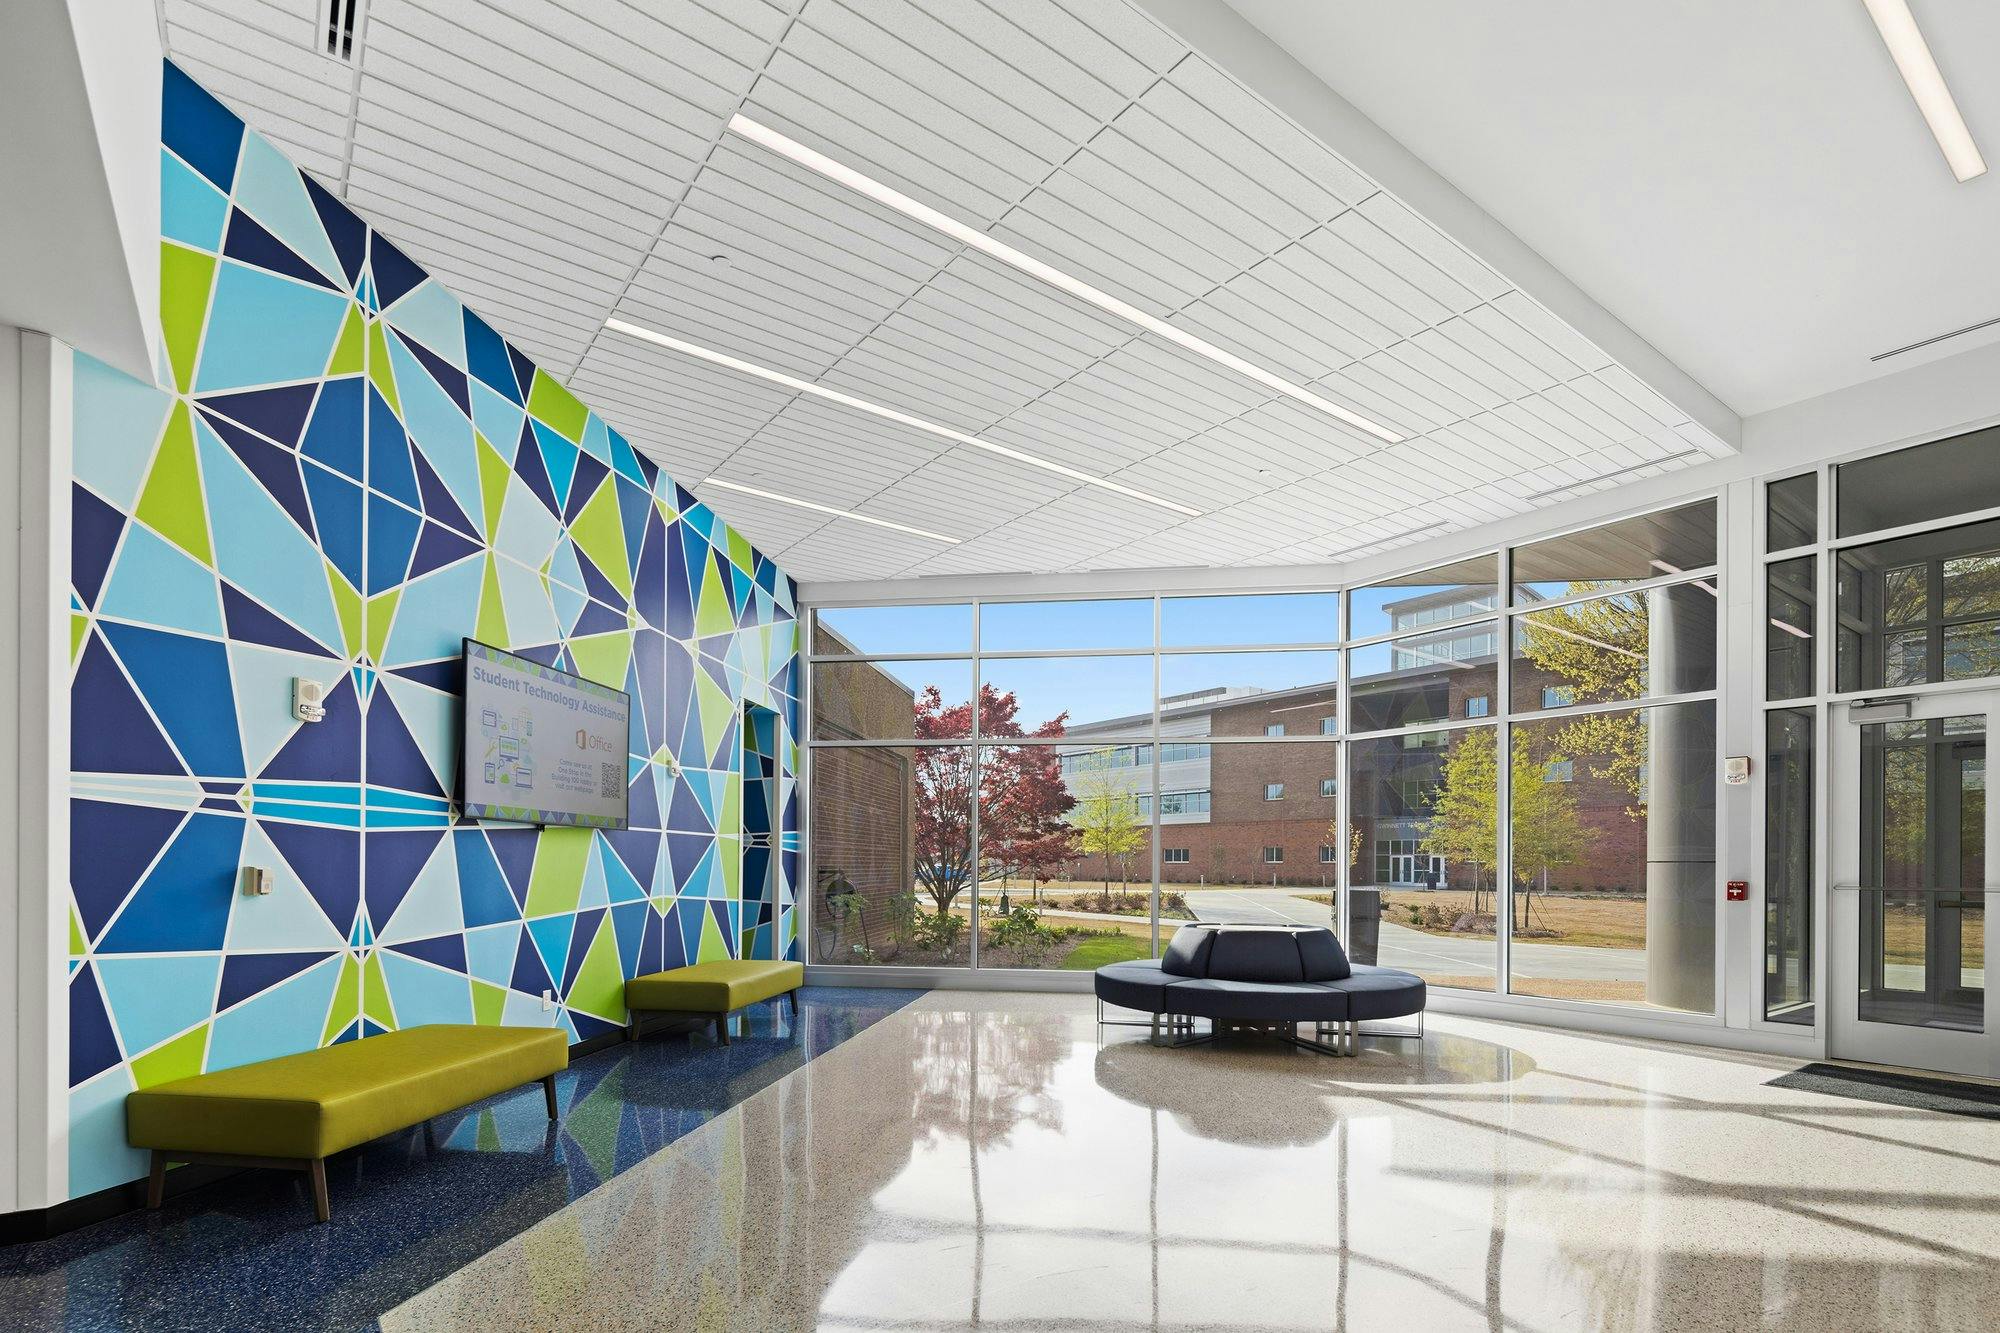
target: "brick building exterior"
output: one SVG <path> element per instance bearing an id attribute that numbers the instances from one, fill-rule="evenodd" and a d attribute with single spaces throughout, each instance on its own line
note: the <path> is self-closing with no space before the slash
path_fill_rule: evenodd
<path id="1" fill-rule="evenodd" d="M 1206 793 L 1201 813 L 1163 809 L 1159 831 L 1163 884 L 1274 882 L 1291 886 L 1333 885 L 1338 877 L 1336 744 L 1289 739 L 1317 735 L 1338 710 L 1338 686 L 1328 683 L 1283 691 L 1225 693 L 1163 710 L 1163 733 L 1208 734 L 1210 741 L 1169 744 L 1176 753 L 1199 748 L 1203 757 L 1162 764 L 1162 791 L 1188 805 L 1195 791 Z M 1492 870 L 1433 858 L 1424 847 L 1424 832 L 1445 765 L 1444 745 L 1467 733 L 1424 732 L 1422 723 L 1490 716 L 1495 709 L 1497 669 L 1489 656 L 1415 669 L 1411 665 L 1353 682 L 1354 729 L 1413 728 L 1399 735 L 1354 742 L 1353 771 L 1361 787 L 1353 795 L 1355 885 L 1491 888 Z M 1646 821 L 1627 812 L 1636 804 L 1628 791 L 1576 764 L 1552 768 L 1547 780 L 1569 783 L 1586 849 L 1579 860 L 1548 869 L 1550 889 L 1617 892 L 1643 891 L 1646 865 Z M 1118 746 L 1131 754 L 1129 763 L 1109 770 L 1137 799 L 1142 820 L 1151 815 L 1151 759 L 1144 746 Z M 1104 752 L 1079 744 L 1064 767 L 1073 792 L 1104 776 L 1087 758 Z M 1119 879 L 1119 868 L 1100 857 L 1079 856 L 1067 872 L 1076 880 Z M 1534 699 L 1544 685 L 1515 663 L 1516 697 Z M 1113 722 L 1072 727 L 1073 741 L 1121 725 Z M 1133 859 L 1132 878 L 1143 879 L 1150 849 Z M 1282 726 L 1283 743 L 1268 740 Z"/>

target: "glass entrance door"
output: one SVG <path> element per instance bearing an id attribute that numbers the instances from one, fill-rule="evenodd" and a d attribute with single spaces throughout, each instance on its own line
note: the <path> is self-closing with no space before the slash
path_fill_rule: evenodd
<path id="1" fill-rule="evenodd" d="M 2000 833 L 2000 807 L 1987 799 L 1988 736 L 2000 725 L 2000 691 L 1927 696 L 1898 707 L 1857 708 L 1836 731 L 1835 798 L 1829 1053 L 1839 1058 L 1990 1077 L 2000 1075 L 2000 1021 L 1987 982 L 1986 959 L 1993 940 L 1986 907 L 1989 892 L 2000 888 L 2000 865 L 1987 854 Z"/>

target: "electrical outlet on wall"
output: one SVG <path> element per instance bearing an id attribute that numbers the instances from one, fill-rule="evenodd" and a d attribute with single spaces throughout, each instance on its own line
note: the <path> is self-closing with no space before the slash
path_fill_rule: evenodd
<path id="1" fill-rule="evenodd" d="M 542 992 L 541 1003 L 542 1010 L 546 1012 L 553 1008 L 553 994 L 551 990 L 546 989 Z"/>

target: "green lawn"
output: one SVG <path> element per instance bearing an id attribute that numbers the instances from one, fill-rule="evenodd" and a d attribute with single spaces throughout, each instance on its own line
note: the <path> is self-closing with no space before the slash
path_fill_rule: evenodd
<path id="1" fill-rule="evenodd" d="M 1148 958 L 1151 954 L 1147 941 L 1123 934 L 1096 937 L 1084 940 L 1061 961 L 1061 968 L 1071 970 L 1092 970 L 1111 963 Z"/>

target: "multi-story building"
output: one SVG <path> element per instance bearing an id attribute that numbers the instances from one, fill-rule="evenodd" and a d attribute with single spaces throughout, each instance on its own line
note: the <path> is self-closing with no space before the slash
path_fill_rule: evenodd
<path id="1" fill-rule="evenodd" d="M 1161 879 L 1174 884 L 1259 882 L 1333 886 L 1339 870 L 1337 749 L 1330 743 L 1257 744 L 1258 740 L 1339 735 L 1339 682 L 1327 681 L 1278 690 L 1226 685 L 1163 698 L 1156 780 L 1154 747 L 1141 743 L 1090 744 L 1091 738 L 1127 735 L 1150 724 L 1147 717 L 1117 717 L 1072 724 L 1061 763 L 1065 783 L 1080 800 L 1110 792 L 1129 796 L 1134 820 L 1149 823 L 1157 799 Z M 1490 621 L 1424 633 L 1491 608 L 1491 588 L 1446 588 L 1384 606 L 1392 632 L 1409 634 L 1386 647 L 1387 669 L 1356 677 L 1349 685 L 1349 734 L 1411 728 L 1386 743 L 1397 746 L 1392 777 L 1356 759 L 1355 772 L 1369 787 L 1355 793 L 1349 849 L 1354 884 L 1409 888 L 1490 887 L 1491 870 L 1451 861 L 1426 846 L 1436 793 L 1444 781 L 1444 733 L 1420 729 L 1425 722 L 1473 720 L 1496 713 L 1498 631 Z M 1549 874 L 1551 887 L 1633 891 L 1631 867 L 1644 867 L 1642 824 L 1628 816 L 1608 783 L 1567 760 L 1547 765 L 1540 780 L 1574 784 L 1586 851 Z M 1079 855 L 1068 869 L 1074 879 L 1144 878 L 1151 849 L 1122 866 L 1099 856 Z M 1514 689 L 1553 705 L 1565 702 L 1561 680 L 1516 660 Z"/>

